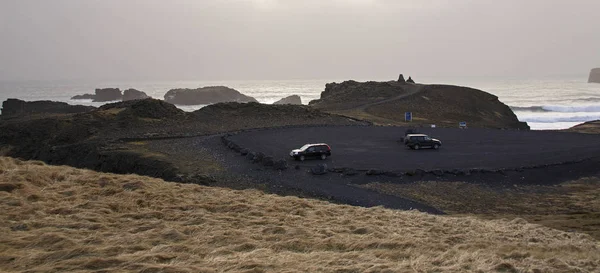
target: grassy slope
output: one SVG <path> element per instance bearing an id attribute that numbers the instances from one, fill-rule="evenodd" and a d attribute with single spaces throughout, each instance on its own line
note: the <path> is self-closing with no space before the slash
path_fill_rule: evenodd
<path id="1" fill-rule="evenodd" d="M 474 215 L 481 218 L 487 219 L 510 218 L 519 217 L 538 224 L 566 231 L 575 231 L 589 234 L 595 238 L 600 240 L 600 178 L 590 177 L 551 186 L 532 185 L 512 186 L 503 188 L 463 182 L 446 182 L 424 181 L 408 184 L 398 184 L 382 182 L 368 184 L 361 186 L 388 194 L 408 198 L 429 204 L 450 214 L 457 215 Z"/>
<path id="2" fill-rule="evenodd" d="M 440 217 L 417 212 L 406 212 L 377 208 L 364 208 L 331 204 L 319 201 L 269 195 L 253 190 L 241 191 L 171 183 L 141 176 L 105 174 L 65 167 L 52 167 L 39 162 L 26 162 L 0 157 L 0 261 L 0 270 L 7 272 L 54 272 L 75 271 L 198 272 L 234 271 L 241 272 L 384 272 L 421 271 L 459 272 L 480 270 L 549 272 L 556 271 L 592 271 L 600 267 L 600 243 L 586 234 L 568 233 L 528 223 L 521 219 L 485 221 L 470 217 Z"/>

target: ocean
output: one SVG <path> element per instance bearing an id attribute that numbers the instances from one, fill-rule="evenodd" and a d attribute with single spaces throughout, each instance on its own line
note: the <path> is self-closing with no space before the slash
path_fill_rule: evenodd
<path id="1" fill-rule="evenodd" d="M 584 122 L 600 119 L 600 84 L 587 83 L 587 76 L 540 79 L 511 79 L 483 78 L 447 79 L 436 77 L 415 78 L 418 83 L 439 84 L 448 84 L 472 87 L 498 96 L 500 101 L 510 106 L 520 120 L 528 123 L 533 130 L 565 129 Z M 71 100 L 71 96 L 89 93 L 93 93 L 96 88 L 118 87 L 122 90 L 133 88 L 143 91 L 153 98 L 161 99 L 168 90 L 175 88 L 193 88 L 222 85 L 230 87 L 255 98 L 262 103 L 272 103 L 284 97 L 295 94 L 300 96 L 304 104 L 319 98 L 327 83 L 344 81 L 344 79 L 328 79 L 324 80 L 261 80 L 239 81 L 80 81 L 0 81 L 0 102 L 10 98 L 16 98 L 28 101 L 47 100 L 66 102 L 72 104 L 99 106 L 104 103 L 95 103 L 88 100 Z M 186 111 L 194 111 L 206 105 L 185 106 L 177 106 Z M 369 79 L 380 81 L 393 79 Z"/>

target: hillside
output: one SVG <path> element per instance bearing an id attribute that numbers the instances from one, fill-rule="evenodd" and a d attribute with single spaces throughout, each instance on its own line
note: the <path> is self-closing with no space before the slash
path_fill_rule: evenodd
<path id="1" fill-rule="evenodd" d="M 570 132 L 588 133 L 591 134 L 600 134 L 600 120 L 594 120 L 596 121 L 591 121 L 587 122 L 577 125 L 565 130 L 565 131 Z"/>
<path id="2" fill-rule="evenodd" d="M 498 97 L 477 89 L 459 86 L 414 84 L 406 82 L 365 82 L 347 81 L 342 83 L 328 83 L 320 99 L 311 101 L 310 105 L 323 111 L 344 115 L 384 125 L 408 125 L 405 121 L 405 112 L 411 112 L 413 117 L 411 125 L 416 126 L 428 126 L 432 124 L 445 127 L 457 127 L 459 122 L 466 121 L 469 127 L 516 129 L 528 130 L 530 126 L 520 121 L 508 106 L 498 100 Z"/>
<path id="3" fill-rule="evenodd" d="M 600 266 L 600 244 L 588 235 L 563 232 L 528 223 L 521 219 L 485 221 L 469 217 L 460 218 L 435 216 L 413 211 L 397 211 L 380 208 L 364 208 L 331 204 L 321 201 L 270 195 L 253 190 L 238 191 L 185 184 L 167 183 L 161 180 L 132 175 L 115 175 L 64 167 L 48 166 L 40 162 L 25 162 L 0 156 L 0 207 L 4 212 L 0 217 L 0 263 L 4 272 L 63 272 L 67 271 L 94 272 L 126 271 L 145 272 L 389 272 L 421 271 L 452 272 L 476 271 L 521 272 L 592 272 Z"/>

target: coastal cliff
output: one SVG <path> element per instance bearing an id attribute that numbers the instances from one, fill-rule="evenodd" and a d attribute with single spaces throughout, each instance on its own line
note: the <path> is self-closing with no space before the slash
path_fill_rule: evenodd
<path id="1" fill-rule="evenodd" d="M 595 68 L 591 70 L 590 73 L 588 81 L 590 83 L 600 83 L 600 68 Z"/>

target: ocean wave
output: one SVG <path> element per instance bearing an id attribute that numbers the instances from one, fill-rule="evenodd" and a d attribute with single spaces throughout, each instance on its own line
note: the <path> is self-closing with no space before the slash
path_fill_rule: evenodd
<path id="1" fill-rule="evenodd" d="M 580 122 L 578 123 L 596 120 L 600 120 L 600 113 L 596 115 L 569 116 L 564 117 L 556 116 L 549 116 L 527 117 L 521 117 L 520 120 L 522 121 L 536 123 L 549 123 L 572 122 Z"/>
<path id="2" fill-rule="evenodd" d="M 560 112 L 564 113 L 587 112 L 600 112 L 600 105 L 589 105 L 569 106 L 551 105 L 546 106 L 531 106 L 527 107 L 509 106 L 513 111 L 532 112 Z"/>

